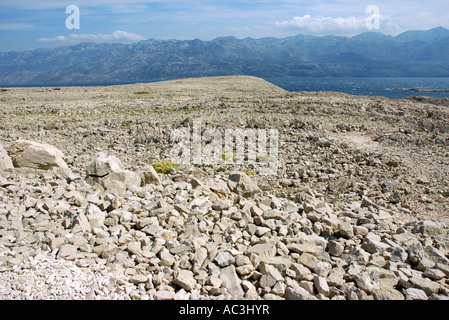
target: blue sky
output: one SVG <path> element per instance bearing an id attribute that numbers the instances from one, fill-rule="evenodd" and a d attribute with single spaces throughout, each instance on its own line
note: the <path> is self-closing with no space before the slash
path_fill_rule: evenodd
<path id="1" fill-rule="evenodd" d="M 239 38 L 285 37 L 298 34 L 351 36 L 367 31 L 366 20 L 371 15 L 365 11 L 370 4 L 379 7 L 380 18 L 379 31 L 385 34 L 396 35 L 407 30 L 424 30 L 439 26 L 449 27 L 449 0 L 416 1 L 412 0 L 389 1 L 385 0 L 331 0 L 319 1 L 283 0 L 276 1 L 266 0 L 241 1 L 233 0 L 208 1 L 198 0 L 185 1 L 171 0 L 133 0 L 129 1 L 107 0 L 78 0 L 60 1 L 14 0 L 10 1 L 0 0 L 0 51 L 18 51 L 46 47 L 53 47 L 71 45 L 82 42 L 114 42 L 131 43 L 150 38 L 163 39 L 195 39 L 209 40 L 219 37 L 232 35 Z M 66 29 L 66 20 L 70 14 L 65 13 L 68 5 L 76 5 L 80 11 L 80 29 Z"/>

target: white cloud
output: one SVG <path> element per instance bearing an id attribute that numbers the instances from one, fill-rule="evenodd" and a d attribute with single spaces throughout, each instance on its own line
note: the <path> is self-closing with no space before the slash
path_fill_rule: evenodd
<path id="1" fill-rule="evenodd" d="M 341 35 L 350 36 L 371 30 L 367 28 L 367 20 L 370 20 L 370 14 L 366 13 L 365 15 L 344 17 L 335 17 L 313 16 L 307 14 L 301 17 L 297 16 L 285 21 L 275 22 L 278 29 L 290 30 L 299 33 L 314 35 Z M 448 27 L 449 24 L 446 16 L 432 14 L 428 12 L 421 12 L 414 14 L 405 15 L 391 14 L 384 14 L 380 9 L 379 22 L 379 31 L 383 33 L 395 36 L 400 33 L 409 30 L 426 30 L 440 26 Z"/>
<path id="2" fill-rule="evenodd" d="M 280 28 L 286 28 L 293 29 L 296 31 L 305 33 L 318 35 L 331 34 L 337 35 L 346 34 L 353 34 L 367 31 L 366 24 L 366 17 L 358 17 L 352 16 L 344 18 L 340 17 L 335 18 L 319 16 L 313 17 L 307 14 L 301 17 L 297 16 L 287 21 L 276 22 L 276 26 Z"/>
<path id="3" fill-rule="evenodd" d="M 68 42 L 72 43 L 77 42 L 94 42 L 99 43 L 110 42 L 118 42 L 127 43 L 140 41 L 146 39 L 146 38 L 138 34 L 126 32 L 126 31 L 117 30 L 110 34 L 71 34 L 68 36 L 62 36 L 62 35 L 52 38 L 41 38 L 37 41 L 44 42 Z"/>

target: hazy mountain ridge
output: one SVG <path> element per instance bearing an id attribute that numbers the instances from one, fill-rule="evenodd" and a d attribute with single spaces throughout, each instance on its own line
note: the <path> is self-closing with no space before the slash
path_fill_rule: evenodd
<path id="1" fill-rule="evenodd" d="M 27 84 L 48 83 L 175 79 L 176 78 L 242 74 L 263 77 L 326 76 L 441 77 L 449 77 L 449 30 L 441 27 L 425 31 L 408 31 L 394 37 L 375 32 L 368 32 L 352 37 L 326 36 L 322 37 L 299 35 L 285 38 L 239 39 L 232 37 L 219 38 L 209 41 L 195 40 L 161 40 L 151 39 L 132 44 L 103 44 L 85 43 L 51 49 L 38 49 L 21 52 L 0 52 L 0 84 Z"/>

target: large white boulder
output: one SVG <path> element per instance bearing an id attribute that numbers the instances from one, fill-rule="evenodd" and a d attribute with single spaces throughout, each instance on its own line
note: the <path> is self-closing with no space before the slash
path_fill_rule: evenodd
<path id="1" fill-rule="evenodd" d="M 10 147 L 10 154 L 14 167 L 26 167 L 47 170 L 53 167 L 69 168 L 64 160 L 64 154 L 60 150 L 53 146 L 45 143 L 28 140 L 19 140 Z"/>

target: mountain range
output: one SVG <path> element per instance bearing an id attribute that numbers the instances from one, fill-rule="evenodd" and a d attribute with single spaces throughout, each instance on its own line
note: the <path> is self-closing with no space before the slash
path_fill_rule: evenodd
<path id="1" fill-rule="evenodd" d="M 0 52 L 0 85 L 93 82 L 138 81 L 159 80 L 193 77 L 234 75 L 238 74 L 256 76 L 264 78 L 275 77 L 302 77 L 315 76 L 346 77 L 449 77 L 449 29 L 439 27 L 425 31 L 408 31 L 395 36 L 390 36 L 377 32 L 367 32 L 351 37 L 298 35 L 280 39 L 271 37 L 258 39 L 248 38 L 223 37 L 208 41 L 195 40 L 164 40 L 150 39 L 131 44 L 105 44 L 85 43 L 48 49 L 43 48 L 19 52 Z"/>

